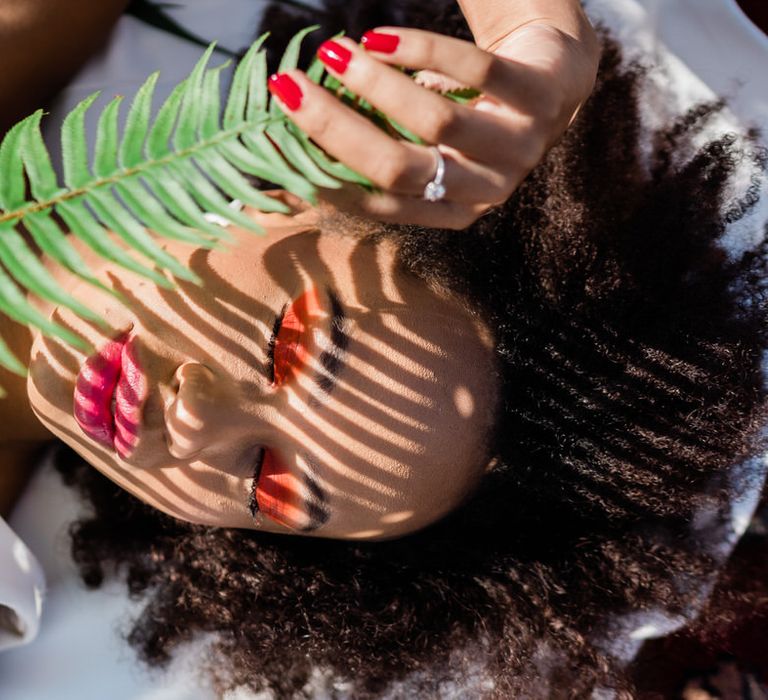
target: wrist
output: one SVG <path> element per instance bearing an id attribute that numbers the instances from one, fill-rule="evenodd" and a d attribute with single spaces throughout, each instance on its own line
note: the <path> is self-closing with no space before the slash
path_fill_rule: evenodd
<path id="1" fill-rule="evenodd" d="M 597 42 L 593 28 L 579 0 L 516 0 L 511 8 L 509 0 L 457 0 L 473 34 L 476 44 L 481 48 L 491 52 L 512 34 L 530 25 L 537 24 L 548 25 L 577 41 L 586 43 Z"/>

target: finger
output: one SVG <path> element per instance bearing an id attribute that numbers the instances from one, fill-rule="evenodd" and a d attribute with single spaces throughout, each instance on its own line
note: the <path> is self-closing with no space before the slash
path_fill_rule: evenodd
<path id="1" fill-rule="evenodd" d="M 511 136 L 507 123 L 496 115 L 456 103 L 418 84 L 406 74 L 382 63 L 369 55 L 349 38 L 325 41 L 318 51 L 318 56 L 332 74 L 343 82 L 345 86 L 428 143 L 449 145 L 479 161 L 493 161 L 500 142 L 505 144 Z"/>
<path id="2" fill-rule="evenodd" d="M 542 71 L 508 58 L 500 58 L 481 49 L 469 42 L 422 30 L 387 27 L 381 27 L 366 33 L 362 40 L 363 46 L 378 59 L 387 63 L 413 69 L 426 69 L 442 73 L 466 85 L 477 89 L 526 113 L 537 113 L 543 101 L 550 102 L 549 81 L 542 80 Z M 396 37 L 397 41 L 387 38 L 382 37 Z"/>
<path id="3" fill-rule="evenodd" d="M 357 215 L 386 223 L 399 224 L 408 224 L 433 228 L 460 230 L 465 229 L 491 208 L 492 204 L 464 204 L 445 200 L 433 203 L 426 203 L 420 199 L 387 193 L 360 195 L 356 192 L 346 188 L 338 190 L 323 190 L 321 194 L 322 198 L 337 208 Z"/>
<path id="4" fill-rule="evenodd" d="M 436 170 L 435 156 L 429 148 L 393 139 L 361 115 L 344 105 L 326 90 L 315 84 L 299 71 L 293 71 L 270 81 L 270 89 L 294 122 L 318 145 L 335 158 L 369 179 L 378 187 L 402 195 L 421 196 L 427 183 L 434 178 Z M 493 169 L 472 161 L 452 150 L 446 153 L 446 172 L 444 182 L 448 198 L 466 202 L 488 201 L 499 198 L 502 193 L 511 191 L 507 178 Z M 287 104 L 280 96 L 286 76 L 301 94 Z"/>
<path id="5" fill-rule="evenodd" d="M 333 95 L 307 78 L 301 71 L 294 70 L 287 73 L 272 76 L 269 81 L 269 90 L 292 121 L 329 154 L 370 180 L 375 186 L 405 194 L 415 194 L 418 190 L 418 184 L 430 181 L 434 168 L 434 158 L 427 150 L 406 142 L 393 139 L 367 119 L 343 104 Z"/>

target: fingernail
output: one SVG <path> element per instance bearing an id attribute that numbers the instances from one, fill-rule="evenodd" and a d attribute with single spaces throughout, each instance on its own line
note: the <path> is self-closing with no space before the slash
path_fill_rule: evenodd
<path id="1" fill-rule="evenodd" d="M 268 88 L 271 93 L 279 98 L 290 110 L 294 111 L 298 109 L 301 105 L 303 95 L 299 86 L 288 74 L 273 74 L 269 79 L 268 84 Z"/>
<path id="2" fill-rule="evenodd" d="M 319 48 L 317 54 L 320 60 L 328 67 L 338 74 L 344 74 L 352 57 L 352 53 L 347 48 L 332 40 L 326 40 Z"/>
<path id="3" fill-rule="evenodd" d="M 369 51 L 373 51 L 388 54 L 394 53 L 398 46 L 400 41 L 400 37 L 396 35 L 382 33 L 371 30 L 366 32 L 362 37 L 361 42 L 364 48 Z"/>

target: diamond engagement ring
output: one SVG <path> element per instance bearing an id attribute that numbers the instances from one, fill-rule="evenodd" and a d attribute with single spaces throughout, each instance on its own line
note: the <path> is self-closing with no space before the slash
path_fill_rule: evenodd
<path id="1" fill-rule="evenodd" d="M 445 173 L 445 161 L 442 154 L 436 145 L 430 148 L 434 155 L 436 162 L 436 168 L 434 177 L 425 187 L 423 194 L 423 199 L 430 202 L 437 202 L 441 200 L 445 197 L 446 191 L 443 181 Z"/>

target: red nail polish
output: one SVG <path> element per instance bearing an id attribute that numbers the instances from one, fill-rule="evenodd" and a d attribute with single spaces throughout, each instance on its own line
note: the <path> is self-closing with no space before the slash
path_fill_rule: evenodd
<path id="1" fill-rule="evenodd" d="M 338 74 L 344 74 L 352 57 L 352 53 L 345 47 L 332 40 L 326 40 L 319 48 L 317 54 L 320 60 L 328 67 Z"/>
<path id="2" fill-rule="evenodd" d="M 274 74 L 269 79 L 268 84 L 268 88 L 271 93 L 279 98 L 290 110 L 294 111 L 298 109 L 301 105 L 303 95 L 299 86 L 288 74 Z"/>
<path id="3" fill-rule="evenodd" d="M 396 35 L 382 33 L 371 30 L 366 32 L 362 37 L 361 42 L 364 48 L 369 51 L 373 51 L 386 54 L 394 53 L 398 46 L 400 41 L 400 37 Z"/>

